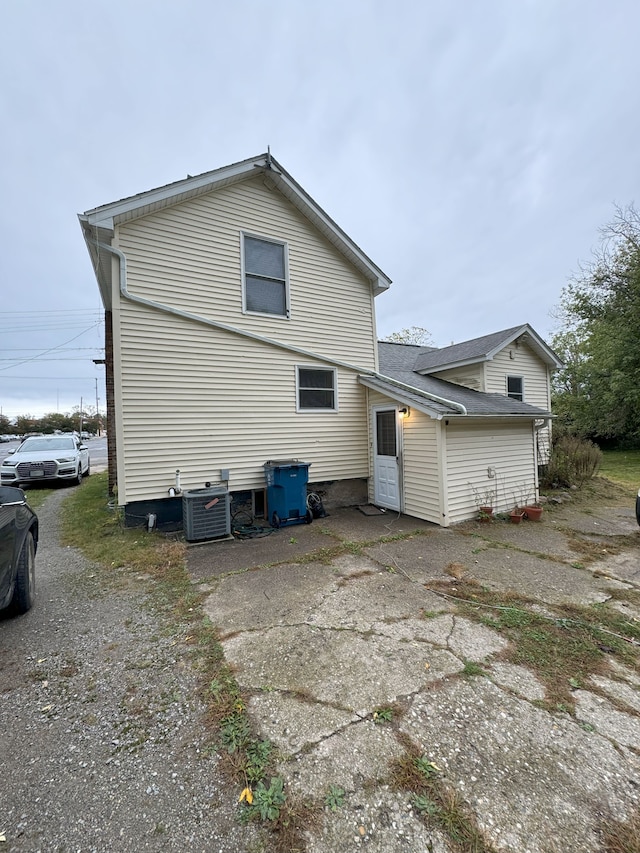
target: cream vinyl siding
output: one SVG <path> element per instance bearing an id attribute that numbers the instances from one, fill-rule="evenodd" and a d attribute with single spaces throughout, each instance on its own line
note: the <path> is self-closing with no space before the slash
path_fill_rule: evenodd
<path id="1" fill-rule="evenodd" d="M 401 420 L 404 494 L 403 511 L 409 515 L 439 524 L 443 524 L 443 514 L 441 496 L 438 431 L 441 424 L 423 413 L 412 410 L 409 417 Z"/>
<path id="2" fill-rule="evenodd" d="M 446 458 L 448 489 L 448 520 L 453 523 L 474 517 L 477 513 L 477 505 L 471 484 L 481 491 L 493 488 L 495 496 L 494 508 L 498 511 L 507 511 L 513 507 L 524 491 L 528 491 L 530 500 L 534 500 L 537 494 L 537 472 L 535 461 L 532 422 L 509 421 L 499 422 L 462 420 L 451 420 L 446 428 Z M 496 476 L 492 479 L 488 477 L 488 467 L 495 469 Z"/>
<path id="3" fill-rule="evenodd" d="M 229 468 L 231 491 L 264 487 L 263 463 L 271 459 L 295 458 L 311 463 L 310 480 L 368 477 L 365 391 L 352 371 L 337 369 L 339 412 L 296 412 L 296 365 L 326 366 L 284 351 L 122 301 L 120 306 L 121 376 L 119 395 L 122 405 L 122 477 L 118 485 L 119 504 L 166 497 L 179 468 L 182 489 L 202 487 L 205 482 L 219 483 L 221 468 Z"/>
<path id="4" fill-rule="evenodd" d="M 367 368 L 375 368 L 376 360 L 373 294 L 371 285 L 277 190 L 269 189 L 260 176 L 118 226 L 118 246 L 128 259 L 128 289 L 133 294 L 316 352 Z M 246 314 L 242 312 L 241 232 L 284 242 L 288 247 L 290 318 L 270 315 Z"/>
<path id="5" fill-rule="evenodd" d="M 439 371 L 432 376 L 469 388 L 473 390 L 484 391 L 484 369 L 482 364 L 477 365 L 470 365 L 460 368 L 455 368 Z"/>
<path id="6" fill-rule="evenodd" d="M 437 524 L 443 524 L 441 504 L 441 493 L 438 433 L 439 423 L 413 408 L 408 418 L 399 419 L 399 444 L 400 470 L 402 497 L 402 511 L 414 517 L 424 519 Z M 375 501 L 373 471 L 375 470 L 373 454 L 375 445 L 373 431 L 375 422 L 372 416 L 373 407 L 387 407 L 393 410 L 402 406 L 398 402 L 370 389 L 368 393 L 369 428 L 369 460 L 371 475 L 369 479 L 369 501 Z"/>
<path id="7" fill-rule="evenodd" d="M 527 345 L 521 343 L 517 348 L 515 342 L 497 354 L 492 361 L 488 361 L 485 366 L 486 380 L 486 392 L 507 395 L 507 376 L 523 376 L 524 396 L 524 402 L 548 410 L 550 406 L 550 393 L 547 366 Z M 512 352 L 513 358 L 509 357 Z"/>
<path id="8" fill-rule="evenodd" d="M 541 408 L 547 411 L 551 410 L 551 396 L 549 371 L 547 366 L 526 343 L 520 342 L 517 347 L 515 342 L 497 354 L 492 361 L 486 363 L 485 367 L 487 392 L 507 395 L 507 376 L 522 376 L 523 382 L 524 402 Z M 539 464 L 548 463 L 548 451 L 550 444 L 550 427 L 546 426 L 539 431 Z"/>

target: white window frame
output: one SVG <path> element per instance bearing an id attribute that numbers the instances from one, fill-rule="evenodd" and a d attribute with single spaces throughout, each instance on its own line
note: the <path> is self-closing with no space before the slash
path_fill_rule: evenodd
<path id="1" fill-rule="evenodd" d="M 288 243 L 282 240 L 246 231 L 240 231 L 241 265 L 242 297 L 242 313 L 264 317 L 286 319 L 290 319 L 289 276 Z M 246 272 L 245 261 L 245 237 L 260 241 L 267 243 L 271 243 L 282 247 L 284 259 L 284 267 L 285 311 L 283 314 L 279 314 L 263 311 L 252 310 L 247 307 Z M 265 280 L 269 280 L 266 275 Z"/>
<path id="2" fill-rule="evenodd" d="M 336 368 L 327 367 L 315 365 L 300 364 L 295 367 L 296 389 L 296 412 L 303 413 L 326 413 L 338 411 L 338 373 Z M 301 406 L 300 395 L 300 390 L 305 390 L 300 384 L 300 370 L 310 370 L 326 372 L 333 375 L 332 387 L 333 391 L 333 407 L 316 407 L 314 408 Z"/>
<path id="3" fill-rule="evenodd" d="M 518 400 L 524 403 L 524 377 L 520 375 L 507 375 L 506 380 L 506 395 L 512 399 Z M 509 380 L 511 379 L 519 380 L 521 389 L 520 396 L 514 396 L 514 394 L 509 392 Z"/>

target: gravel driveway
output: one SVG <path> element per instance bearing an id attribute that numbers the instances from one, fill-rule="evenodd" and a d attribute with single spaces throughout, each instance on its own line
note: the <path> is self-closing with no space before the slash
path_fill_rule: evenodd
<path id="1" fill-rule="evenodd" d="M 144 580 L 121 573 L 110 582 L 104 570 L 90 565 L 78 551 L 58 545 L 58 511 L 69 490 L 58 490 L 39 511 L 41 538 L 37 561 L 37 601 L 32 611 L 20 618 L 0 618 L 0 760 L 3 770 L 0 782 L 0 849 L 4 851 L 75 851 L 206 851 L 210 853 L 239 853 L 263 848 L 254 828 L 241 826 L 236 821 L 236 790 L 226 785 L 215 759 L 207 753 L 194 676 L 188 665 L 183 638 L 151 608 Z"/>

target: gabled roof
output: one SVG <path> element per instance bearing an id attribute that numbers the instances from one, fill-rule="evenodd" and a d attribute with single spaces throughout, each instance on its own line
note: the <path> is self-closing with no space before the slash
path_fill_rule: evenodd
<path id="1" fill-rule="evenodd" d="M 86 211 L 79 218 L 94 265 L 99 270 L 100 256 L 95 250 L 95 240 L 110 244 L 116 225 L 144 216 L 232 184 L 249 179 L 261 173 L 268 185 L 277 189 L 371 282 L 375 296 L 384 291 L 391 285 L 391 280 L 348 236 L 320 207 L 271 155 L 267 153 L 212 171 L 178 181 Z M 110 275 L 109 270 L 104 268 L 104 275 Z"/>
<path id="2" fill-rule="evenodd" d="M 551 416 L 550 412 L 501 394 L 479 392 L 435 377 L 417 373 L 414 369 L 415 362 L 428 351 L 428 347 L 382 342 L 378 343 L 379 375 L 375 377 L 360 376 L 359 381 L 363 384 L 419 409 L 437 418 L 463 415 L 481 417 L 512 417 L 530 419 L 543 419 Z"/>
<path id="3" fill-rule="evenodd" d="M 514 342 L 524 342 L 535 351 L 540 358 L 553 369 L 562 367 L 562 362 L 553 351 L 528 324 L 525 324 L 446 347 L 432 350 L 417 354 L 413 369 L 422 374 L 434 373 L 443 370 L 492 360 L 498 352 Z"/>

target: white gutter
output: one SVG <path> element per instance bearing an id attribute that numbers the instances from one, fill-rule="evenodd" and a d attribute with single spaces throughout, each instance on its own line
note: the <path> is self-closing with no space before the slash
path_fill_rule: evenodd
<path id="1" fill-rule="evenodd" d="M 454 408 L 462 415 L 467 415 L 467 409 L 463 404 L 453 401 L 447 399 L 438 395 L 414 387 L 382 374 L 375 374 L 376 378 L 381 379 L 402 389 L 415 395 L 422 395 L 429 399 Z"/>
<path id="2" fill-rule="evenodd" d="M 119 259 L 120 279 L 120 292 L 122 297 L 130 301 L 162 312 L 257 341 L 272 346 L 315 360 L 351 370 L 357 373 L 385 381 L 413 394 L 421 394 L 434 401 L 454 408 L 463 415 L 467 415 L 467 411 L 464 405 L 430 393 L 422 391 L 391 378 L 355 365 L 277 341 L 213 320 L 209 319 L 141 297 L 132 295 L 127 288 L 127 260 L 123 252 L 117 248 L 105 243 L 91 239 L 95 246 L 114 255 Z"/>
<path id="3" fill-rule="evenodd" d="M 122 251 L 110 245 L 93 239 L 90 241 L 99 248 L 107 251 L 118 257 L 120 264 L 120 292 L 122 297 L 134 303 L 146 306 L 165 313 L 238 335 L 313 359 L 360 373 L 364 373 L 374 377 L 378 375 L 373 371 L 369 371 L 358 366 L 287 344 L 216 321 L 141 297 L 132 295 L 127 289 L 126 257 Z"/>

